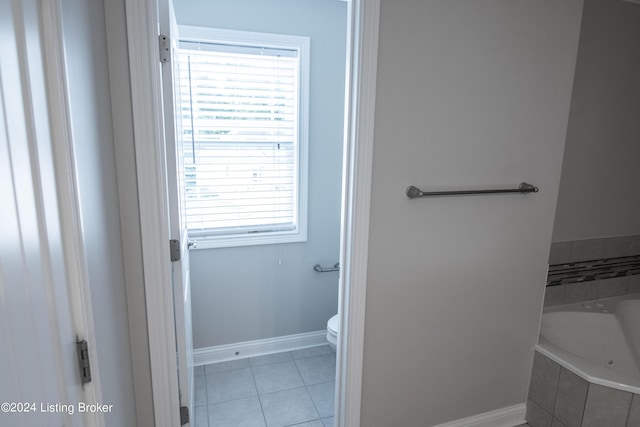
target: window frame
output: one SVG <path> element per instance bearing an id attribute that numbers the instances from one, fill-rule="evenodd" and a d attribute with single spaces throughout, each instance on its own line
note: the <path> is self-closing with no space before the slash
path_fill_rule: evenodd
<path id="1" fill-rule="evenodd" d="M 203 249 L 248 246 L 307 242 L 308 216 L 308 168 L 309 146 L 309 102 L 310 80 L 310 37 L 244 31 L 181 25 L 179 29 L 179 42 L 192 42 L 228 44 L 253 47 L 257 46 L 278 49 L 298 50 L 299 63 L 298 90 L 298 134 L 296 159 L 297 165 L 295 169 L 297 189 L 296 193 L 297 205 L 297 227 L 293 230 L 251 233 L 212 235 L 203 235 L 201 231 L 189 235 L 189 239 L 197 243 L 196 248 Z"/>

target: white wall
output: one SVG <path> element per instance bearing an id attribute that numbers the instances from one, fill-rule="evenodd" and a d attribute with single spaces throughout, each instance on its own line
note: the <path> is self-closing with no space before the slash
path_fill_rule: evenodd
<path id="1" fill-rule="evenodd" d="M 82 0 L 63 0 L 64 43 L 66 52 L 72 122 L 81 206 L 89 271 L 89 276 L 103 400 L 107 404 L 113 404 L 113 412 L 106 415 L 107 426 L 129 426 L 136 425 L 127 311 L 124 281 L 123 260 L 112 128 L 105 33 L 105 16 L 102 2 Z"/>
<path id="2" fill-rule="evenodd" d="M 524 403 L 532 357 L 532 348 L 537 339 L 547 265 L 567 125 L 582 6 L 581 0 L 490 0 L 479 2 L 452 0 L 382 0 L 381 13 L 370 232 L 361 425 L 369 427 L 404 426 L 429 426 Z M 403 192 L 409 184 L 435 189 L 446 188 L 515 186 L 525 180 L 541 187 L 536 195 L 477 196 L 408 200 Z"/>
<path id="3" fill-rule="evenodd" d="M 231 343 L 321 330 L 326 328 L 326 321 L 337 312 L 338 288 L 338 273 L 319 274 L 312 269 L 316 263 L 330 267 L 338 261 L 339 251 L 344 86 L 347 10 L 345 2 L 333 0 L 231 0 L 225 1 L 175 0 L 174 5 L 178 24 L 307 36 L 311 39 L 309 190 L 309 211 L 308 242 L 302 243 L 190 251 L 194 348 L 201 348 Z"/>
<path id="4" fill-rule="evenodd" d="M 600 0 L 585 0 L 585 4 L 571 108 L 553 238 L 554 242 L 614 236 L 640 234 L 640 166 L 640 37 L 640 5 L 622 1 Z"/>

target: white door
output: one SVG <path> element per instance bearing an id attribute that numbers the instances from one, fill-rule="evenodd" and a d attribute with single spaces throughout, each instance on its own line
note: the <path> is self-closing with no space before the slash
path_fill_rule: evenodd
<path id="1" fill-rule="evenodd" d="M 188 235 L 186 227 L 183 195 L 184 191 L 183 156 L 179 93 L 173 89 L 179 87 L 178 60 L 178 29 L 171 0 L 159 0 L 160 34 L 167 37 L 161 43 L 166 43 L 166 56 L 162 65 L 162 86 L 165 131 L 170 230 L 171 239 L 178 242 L 177 261 L 172 262 L 172 271 L 176 336 L 176 348 L 178 359 L 178 376 L 180 392 L 180 405 L 188 407 L 193 418 L 192 398 L 193 392 L 193 346 L 192 341 Z"/>
<path id="2" fill-rule="evenodd" d="M 76 306 L 71 305 L 68 273 L 65 269 L 65 258 L 61 217 L 56 182 L 45 72 L 41 2 L 37 0 L 0 0 L 0 131 L 0 248 L 0 399 L 1 405 L 0 426 L 73 426 L 94 425 L 95 418 L 78 413 L 78 402 L 88 401 L 81 382 L 75 354 L 76 331 L 72 315 Z"/>

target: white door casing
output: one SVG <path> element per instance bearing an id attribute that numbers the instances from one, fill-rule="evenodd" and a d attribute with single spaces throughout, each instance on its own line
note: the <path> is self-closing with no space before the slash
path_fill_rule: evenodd
<path id="1" fill-rule="evenodd" d="M 144 284 L 153 402 L 154 421 L 156 426 L 179 426 L 179 393 L 173 305 L 172 279 L 169 258 L 169 234 L 166 187 L 166 173 L 164 161 L 161 84 L 158 39 L 157 5 L 154 0 L 144 1 L 126 0 L 126 14 L 129 64 L 131 80 L 132 109 L 134 126 L 135 164 L 138 189 Z"/>
<path id="2" fill-rule="evenodd" d="M 335 411 L 335 425 L 341 427 L 360 427 L 364 344 L 366 294 L 367 284 L 370 204 L 373 154 L 373 133 L 375 113 L 377 62 L 380 0 L 350 0 L 348 9 L 347 60 L 345 95 L 345 134 L 343 162 L 343 193 L 341 220 L 340 259 L 341 265 L 339 295 L 339 310 L 341 330 L 338 339 Z"/>
<path id="3" fill-rule="evenodd" d="M 86 263 L 76 181 L 62 39 L 62 25 L 59 1 L 42 2 L 30 0 L 0 2 L 0 171 L 2 206 L 0 210 L 0 235 L 4 236 L 0 254 L 0 342 L 3 350 L 0 354 L 0 401 L 33 405 L 28 413 L 0 413 L 0 424 L 35 426 L 45 425 L 94 426 L 104 425 L 104 417 L 98 413 L 78 413 L 78 403 L 100 403 L 100 392 Z M 93 381 L 82 386 L 77 363 L 75 344 L 78 338 L 88 340 Z M 63 405 L 52 408 L 47 403 Z"/>
<path id="4" fill-rule="evenodd" d="M 135 165 L 138 189 L 143 265 L 144 289 L 149 345 L 153 408 L 155 425 L 173 427 L 180 424 L 180 405 L 174 300 L 172 270 L 169 255 L 170 228 L 169 223 L 167 178 L 163 105 L 162 94 L 162 77 L 159 50 L 159 6 L 157 0 L 125 0 L 129 66 L 131 82 L 131 97 L 134 127 Z M 143 389 L 135 393 L 145 393 Z"/>

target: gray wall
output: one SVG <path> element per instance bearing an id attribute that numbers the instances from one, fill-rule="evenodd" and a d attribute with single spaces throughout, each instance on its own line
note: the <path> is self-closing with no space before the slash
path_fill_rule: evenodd
<path id="1" fill-rule="evenodd" d="M 640 25 L 640 5 L 621 1 L 601 0 L 585 0 L 583 19 L 559 196 L 553 237 L 553 241 L 568 241 L 613 236 L 640 234 L 640 147 Z"/>
<path id="2" fill-rule="evenodd" d="M 311 269 L 317 263 L 330 267 L 339 260 L 340 216 L 346 34 L 346 3 L 335 0 L 231 0 L 225 1 L 175 0 L 174 5 L 178 24 L 307 36 L 311 38 L 310 136 L 309 167 L 309 211 L 308 242 L 302 243 L 191 251 L 192 310 L 194 347 L 199 348 L 314 331 L 325 329 L 327 320 L 337 312 L 338 284 L 337 273 L 318 274 Z"/>
<path id="3" fill-rule="evenodd" d="M 369 427 L 433 425 L 524 403 L 532 358 L 532 350 L 537 338 L 571 96 L 582 6 L 582 0 L 491 0 L 479 2 L 448 0 L 382 0 L 381 11 L 366 312 L 361 425 Z M 403 190 L 410 184 L 432 188 L 454 188 L 516 185 L 523 180 L 539 185 L 541 191 L 533 196 L 508 195 L 407 200 Z"/>
<path id="4" fill-rule="evenodd" d="M 89 276 L 103 403 L 113 404 L 113 412 L 106 414 L 107 426 L 131 426 L 136 424 L 127 312 L 127 305 L 124 282 L 123 262 L 113 138 L 111 124 L 111 109 L 107 70 L 107 58 L 105 34 L 105 16 L 102 2 L 82 0 L 63 0 L 64 45 L 66 50 L 73 132 L 86 251 L 89 270 Z"/>

